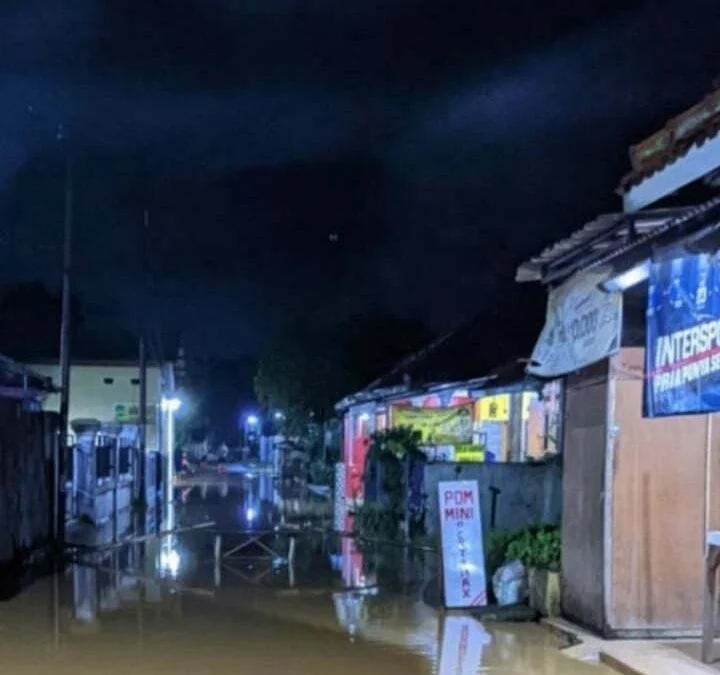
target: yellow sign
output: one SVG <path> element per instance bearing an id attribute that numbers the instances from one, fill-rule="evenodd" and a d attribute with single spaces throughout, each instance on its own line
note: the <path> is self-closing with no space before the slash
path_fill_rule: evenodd
<path id="1" fill-rule="evenodd" d="M 499 422 L 505 422 L 509 421 L 510 415 L 510 394 L 499 394 L 501 395 L 488 396 L 481 398 L 477 404 L 477 417 L 480 421 Z"/>
<path id="2" fill-rule="evenodd" d="M 393 428 L 403 426 L 412 428 L 420 433 L 422 442 L 429 444 L 446 444 L 469 443 L 472 438 L 472 408 L 468 405 L 449 408 L 431 408 L 393 407 L 391 412 Z"/>
<path id="3" fill-rule="evenodd" d="M 485 461 L 485 450 L 482 446 L 464 445 L 460 445 L 455 447 L 453 460 L 456 462 L 476 462 L 480 463 Z"/>

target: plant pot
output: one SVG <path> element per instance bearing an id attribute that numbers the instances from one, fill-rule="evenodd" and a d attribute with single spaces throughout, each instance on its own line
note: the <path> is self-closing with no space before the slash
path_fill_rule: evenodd
<path id="1" fill-rule="evenodd" d="M 528 575 L 529 603 L 531 608 L 545 617 L 550 617 L 557 616 L 560 612 L 560 590 L 561 576 L 560 572 L 546 570 L 535 568 L 530 568 Z"/>

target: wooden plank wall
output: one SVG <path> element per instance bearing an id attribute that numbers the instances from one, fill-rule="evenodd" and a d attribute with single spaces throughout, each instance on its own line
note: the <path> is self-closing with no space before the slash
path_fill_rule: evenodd
<path id="1" fill-rule="evenodd" d="M 690 632 L 699 628 L 702 612 L 701 592 L 703 579 L 706 461 L 706 446 L 708 438 L 708 417 L 703 415 L 649 420 L 642 417 L 643 382 L 642 377 L 643 348 L 627 348 L 613 361 L 612 372 L 615 382 L 615 422 L 617 426 L 614 454 L 613 508 L 612 512 L 611 601 L 607 619 L 610 630 L 629 635 L 638 635 Z M 720 421 L 715 415 L 713 421 L 715 432 L 712 442 L 711 525 L 720 517 L 718 481 L 720 477 Z"/>
<path id="2" fill-rule="evenodd" d="M 602 500 L 605 465 L 607 402 L 607 360 L 587 371 L 568 377 L 565 402 L 563 473 L 562 560 L 563 577 L 562 604 L 564 614 L 588 627 L 602 632 L 605 624 L 603 597 L 603 549 L 604 529 Z"/>

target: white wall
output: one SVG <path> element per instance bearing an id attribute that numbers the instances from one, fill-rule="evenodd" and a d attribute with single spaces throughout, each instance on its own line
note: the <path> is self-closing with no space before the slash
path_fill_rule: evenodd
<path id="1" fill-rule="evenodd" d="M 105 423 L 118 421 L 116 407 L 121 404 L 126 406 L 139 404 L 139 384 L 133 384 L 133 380 L 139 379 L 139 368 L 135 365 L 92 364 L 71 366 L 70 384 L 69 420 L 82 419 L 95 419 Z M 147 404 L 158 411 L 162 392 L 162 377 L 161 368 L 156 366 L 147 366 Z M 37 373 L 51 378 L 57 387 L 60 383 L 60 373 L 58 364 L 34 364 L 29 367 Z M 147 434 L 147 450 L 157 450 L 157 436 L 154 416 L 149 418 Z M 44 402 L 44 410 L 59 411 L 60 399 L 59 394 L 51 394 Z"/>

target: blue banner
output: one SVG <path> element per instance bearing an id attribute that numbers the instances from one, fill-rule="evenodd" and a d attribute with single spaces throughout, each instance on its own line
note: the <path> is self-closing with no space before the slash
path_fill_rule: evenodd
<path id="1" fill-rule="evenodd" d="M 720 258 L 707 254 L 697 254 L 652 262 L 648 290 L 645 377 L 645 415 L 651 417 L 713 412 L 720 410 Z"/>

